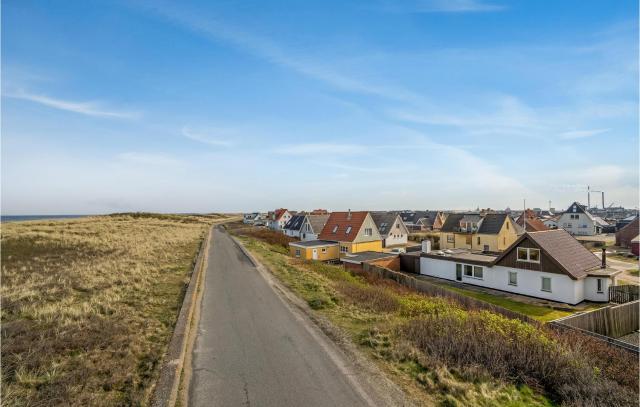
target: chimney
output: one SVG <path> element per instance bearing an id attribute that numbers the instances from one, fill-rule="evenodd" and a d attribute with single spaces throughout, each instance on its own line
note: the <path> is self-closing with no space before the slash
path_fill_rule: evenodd
<path id="1" fill-rule="evenodd" d="M 431 252 L 431 241 L 428 239 L 421 241 L 422 247 L 422 252 L 427 254 Z"/>
<path id="2" fill-rule="evenodd" d="M 604 269 L 607 267 L 606 260 L 606 248 L 602 248 L 602 259 L 601 268 Z"/>
<path id="3" fill-rule="evenodd" d="M 352 210 L 348 209 L 347 218 L 347 220 L 351 220 L 352 214 L 351 215 L 351 211 Z"/>

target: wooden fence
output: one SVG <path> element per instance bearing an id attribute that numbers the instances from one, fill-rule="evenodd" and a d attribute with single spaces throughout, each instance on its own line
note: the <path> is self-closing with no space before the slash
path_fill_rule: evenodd
<path id="1" fill-rule="evenodd" d="M 618 304 L 622 304 L 638 300 L 640 300 L 640 286 L 634 285 L 620 285 L 618 286 L 610 286 L 608 294 L 609 294 L 609 301 Z"/>
<path id="2" fill-rule="evenodd" d="M 394 271 L 374 265 L 363 263 L 363 267 L 364 271 L 372 273 L 376 275 L 380 278 L 385 278 L 393 280 L 402 285 L 430 296 L 449 298 L 459 303 L 466 309 L 478 309 L 490 311 L 512 319 L 516 319 L 539 326 L 540 322 L 523 314 L 477 299 L 452 291 L 424 280 L 418 279 L 405 273 Z"/>
<path id="3" fill-rule="evenodd" d="M 400 253 L 400 270 L 408 272 L 414 274 L 420 274 L 420 257 L 413 254 Z"/>
<path id="4" fill-rule="evenodd" d="M 603 308 L 589 312 L 570 316 L 553 321 L 570 327 L 577 328 L 609 337 L 616 338 L 623 336 L 636 331 L 640 328 L 640 300 Z"/>

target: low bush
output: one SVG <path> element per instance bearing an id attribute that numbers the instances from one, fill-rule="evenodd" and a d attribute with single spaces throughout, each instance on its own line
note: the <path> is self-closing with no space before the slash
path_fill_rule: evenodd
<path id="1" fill-rule="evenodd" d="M 358 305 L 364 308 L 380 312 L 393 312 L 398 310 L 400 306 L 397 296 L 390 290 L 382 287 L 370 286 L 359 283 L 341 281 L 336 284 L 336 289 L 350 302 Z"/>
<path id="2" fill-rule="evenodd" d="M 579 353 L 582 346 L 572 347 L 565 342 L 557 342 L 553 334 L 517 320 L 508 319 L 485 311 L 475 312 L 424 315 L 405 324 L 399 330 L 399 335 L 414 345 L 430 359 L 446 366 L 467 369 L 481 368 L 496 378 L 518 384 L 525 384 L 538 389 L 566 405 L 584 406 L 595 405 L 637 406 L 637 393 L 605 376 L 601 370 L 593 367 L 590 356 Z"/>
<path id="3" fill-rule="evenodd" d="M 237 235 L 251 237 L 265 242 L 269 244 L 279 246 L 283 248 L 289 249 L 289 243 L 298 240 L 294 238 L 287 236 L 280 232 L 265 228 L 254 227 L 236 223 L 234 223 L 227 226 L 232 233 Z"/>

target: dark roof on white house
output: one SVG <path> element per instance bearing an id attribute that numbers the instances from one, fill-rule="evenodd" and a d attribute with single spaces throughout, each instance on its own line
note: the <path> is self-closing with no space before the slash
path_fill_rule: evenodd
<path id="1" fill-rule="evenodd" d="M 398 212 L 370 212 L 372 218 L 382 237 L 385 238 L 388 236 L 389 232 L 395 221 L 398 216 Z"/>
<path id="2" fill-rule="evenodd" d="M 301 227 L 305 217 L 305 215 L 295 215 L 285 224 L 283 229 L 290 230 L 300 230 Z"/>

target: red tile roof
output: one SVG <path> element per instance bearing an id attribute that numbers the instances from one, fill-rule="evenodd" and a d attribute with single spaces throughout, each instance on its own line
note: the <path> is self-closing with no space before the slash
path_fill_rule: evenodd
<path id="1" fill-rule="evenodd" d="M 275 221 L 278 221 L 287 211 L 287 209 L 281 208 L 280 209 L 276 209 L 274 213 Z"/>
<path id="2" fill-rule="evenodd" d="M 332 212 L 329 217 L 322 231 L 318 237 L 319 240 L 326 240 L 351 242 L 355 239 L 368 213 L 367 211 L 357 211 L 355 212 Z M 348 229 L 350 233 L 346 233 Z"/>
<path id="3" fill-rule="evenodd" d="M 523 214 L 526 219 L 526 228 L 525 228 L 527 232 L 531 232 L 549 230 L 549 229 L 541 220 L 537 218 L 532 210 L 528 209 L 524 213 L 520 215 L 516 221 L 517 225 L 523 226 Z"/>

